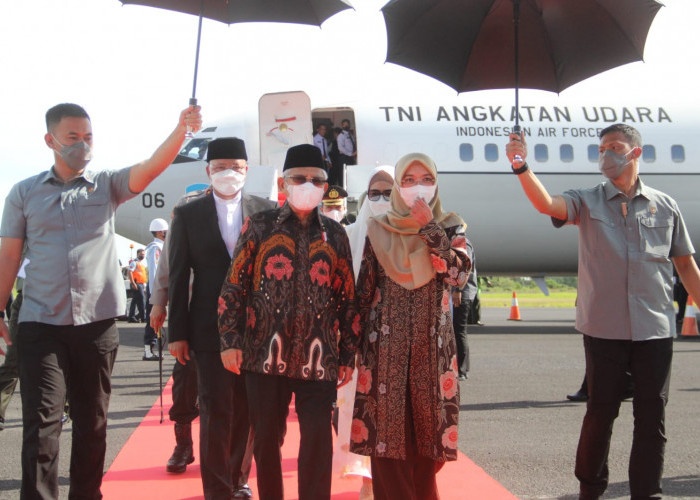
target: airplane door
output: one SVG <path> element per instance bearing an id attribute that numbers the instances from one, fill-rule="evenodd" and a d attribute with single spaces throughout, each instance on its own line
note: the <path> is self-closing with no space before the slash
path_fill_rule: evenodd
<path id="1" fill-rule="evenodd" d="M 262 96 L 259 101 L 260 147 L 260 164 L 270 166 L 281 172 L 284 162 L 287 149 L 292 146 L 302 144 L 313 144 L 313 138 L 310 100 L 307 94 L 301 90 L 292 92 L 270 93 Z"/>

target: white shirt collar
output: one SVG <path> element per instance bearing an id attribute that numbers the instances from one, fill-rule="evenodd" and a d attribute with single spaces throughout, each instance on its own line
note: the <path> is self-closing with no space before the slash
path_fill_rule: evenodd
<path id="1" fill-rule="evenodd" d="M 213 197 L 217 205 L 221 206 L 225 206 L 229 208 L 237 206 L 241 201 L 241 197 L 242 189 L 237 193 L 234 198 L 228 199 L 224 199 L 218 196 L 215 191 L 212 190 Z"/>

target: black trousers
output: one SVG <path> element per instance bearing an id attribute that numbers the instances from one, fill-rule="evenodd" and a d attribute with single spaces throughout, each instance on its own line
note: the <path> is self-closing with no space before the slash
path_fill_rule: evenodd
<path id="1" fill-rule="evenodd" d="M 173 367 L 172 376 L 173 380 L 172 389 L 172 399 L 173 403 L 169 412 L 169 416 L 170 420 L 181 424 L 189 424 L 199 416 L 199 408 L 197 403 L 198 397 L 198 390 L 197 386 L 198 382 L 196 362 L 193 355 L 190 360 L 184 365 L 176 361 Z"/>
<path id="2" fill-rule="evenodd" d="M 436 477 L 437 473 L 445 463 L 435 461 L 429 458 L 421 456 L 414 452 L 404 460 L 393 459 L 389 458 L 371 457 L 371 466 L 374 500 L 439 500 Z"/>
<path id="3" fill-rule="evenodd" d="M 463 293 L 462 298 L 459 306 L 454 307 L 453 312 L 453 325 L 457 349 L 457 362 L 459 375 L 466 375 L 470 368 L 469 348 L 467 334 L 467 327 L 469 320 L 469 316 L 471 308 L 471 300 L 465 299 Z"/>
<path id="4" fill-rule="evenodd" d="M 115 321 L 111 319 L 78 326 L 56 326 L 33 322 L 19 323 L 18 342 L 23 419 L 22 474 L 21 499 L 58 499 L 58 464 L 59 442 L 62 426 L 61 419 L 67 395 L 71 402 L 72 440 L 69 499 L 100 499 L 106 444 L 107 415 L 111 389 L 111 374 L 118 348 L 118 332 Z"/>
<path id="5" fill-rule="evenodd" d="M 289 405 L 293 393 L 299 420 L 301 439 L 298 457 L 298 492 L 300 500 L 330 500 L 332 469 L 332 437 L 331 414 L 336 395 L 336 383 L 332 381 L 307 381 L 285 377 L 246 372 L 245 376 L 250 408 L 250 417 L 255 429 L 254 454 L 258 473 L 259 500 L 280 500 L 284 498 L 280 448 L 284 440 Z"/>
<path id="6" fill-rule="evenodd" d="M 137 319 L 135 309 L 138 308 L 138 320 L 145 320 L 145 293 L 144 284 L 137 283 L 137 289 L 132 288 L 132 297 L 129 314 L 129 319 L 133 320 Z"/>
<path id="7" fill-rule="evenodd" d="M 251 427 L 248 416 L 248 401 L 244 376 L 234 374 L 223 367 L 219 352 L 200 352 L 195 352 L 200 409 L 200 464 L 204 495 L 207 500 L 220 499 L 230 500 L 231 494 L 240 486 L 247 483 L 252 461 L 252 442 Z"/>
<path id="8" fill-rule="evenodd" d="M 470 313 L 468 323 L 474 325 L 478 324 L 481 320 L 481 302 L 478 293 L 475 298 L 470 302 Z"/>
<path id="9" fill-rule="evenodd" d="M 666 440 L 665 429 L 665 408 L 668 398 L 673 342 L 672 338 L 635 342 L 623 340 L 606 340 L 583 335 L 586 360 L 586 373 L 589 396 L 577 452 L 575 473 L 580 482 L 580 499 L 595 499 L 604 493 L 608 483 L 608 455 L 614 420 L 618 414 L 622 396 L 627 388 L 627 370 L 631 373 L 634 389 L 633 407 L 634 419 L 633 441 L 629 465 L 629 480 L 632 499 L 650 499 L 661 498 L 661 481 Z"/>
<path id="10" fill-rule="evenodd" d="M 147 283 L 145 294 L 145 320 L 146 324 L 144 328 L 144 346 L 146 345 L 157 346 L 157 335 L 154 329 L 150 325 L 150 317 L 152 306 L 150 303 L 150 289 Z"/>

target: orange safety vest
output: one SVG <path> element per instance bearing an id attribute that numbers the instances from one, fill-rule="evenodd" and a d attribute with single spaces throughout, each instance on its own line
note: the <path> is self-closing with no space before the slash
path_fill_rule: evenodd
<path id="1" fill-rule="evenodd" d="M 134 261 L 135 266 L 132 273 L 134 280 L 137 284 L 147 284 L 147 272 L 145 267 L 138 261 Z"/>

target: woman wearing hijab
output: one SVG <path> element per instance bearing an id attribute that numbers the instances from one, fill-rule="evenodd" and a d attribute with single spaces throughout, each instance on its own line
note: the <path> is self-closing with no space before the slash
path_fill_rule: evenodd
<path id="1" fill-rule="evenodd" d="M 358 366 L 356 396 L 351 435 L 351 452 L 370 456 L 375 499 L 433 500 L 439 498 L 435 475 L 445 461 L 457 459 L 457 431 L 459 412 L 456 347 L 450 314 L 450 294 L 452 287 L 464 285 L 471 267 L 466 251 L 465 223 L 456 213 L 443 213 L 437 190 L 437 169 L 431 158 L 419 152 L 401 157 L 395 168 L 395 182 L 390 197 L 391 208 L 386 215 L 369 218 L 367 226 L 367 235 L 356 292 L 363 325 Z"/>
<path id="2" fill-rule="evenodd" d="M 363 477 L 363 484 L 360 493 L 359 500 L 369 500 L 373 498 L 372 493 L 371 470 L 369 457 L 355 454 L 349 451 L 351 429 L 357 381 L 357 371 L 354 371 L 352 380 L 344 386 L 338 389 L 336 406 L 338 410 L 338 435 L 333 456 L 333 469 L 343 478 L 352 478 L 358 476 Z M 394 181 L 393 176 L 394 168 L 389 166 L 378 166 L 371 172 L 366 195 L 358 213 L 356 222 L 345 228 L 349 238 L 355 278 L 357 280 L 360 270 L 367 232 L 367 223 L 369 218 L 384 215 L 390 208 L 390 195 Z"/>

